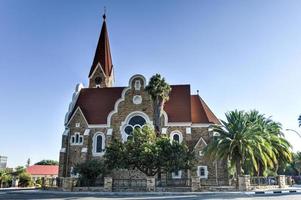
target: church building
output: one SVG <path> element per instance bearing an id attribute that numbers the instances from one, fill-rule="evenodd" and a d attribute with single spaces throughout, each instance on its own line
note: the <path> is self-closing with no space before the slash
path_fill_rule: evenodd
<path id="1" fill-rule="evenodd" d="M 104 155 L 106 148 L 114 138 L 118 138 L 123 142 L 127 141 L 128 136 L 131 135 L 133 128 L 138 126 L 141 127 L 147 124 L 153 124 L 153 106 L 151 96 L 144 90 L 148 80 L 142 75 L 138 74 L 129 77 L 128 85 L 124 86 L 118 86 L 114 85 L 114 68 L 112 58 L 106 21 L 106 17 L 104 14 L 102 27 L 93 62 L 88 75 L 89 85 L 84 87 L 81 83 L 77 85 L 73 94 L 71 103 L 65 117 L 65 130 L 62 136 L 62 144 L 60 152 L 59 173 L 59 177 L 68 177 L 72 176 L 73 167 L 78 163 L 93 159 L 99 159 Z M 196 158 L 196 165 L 194 170 L 179 171 L 166 175 L 172 179 L 190 178 L 191 176 L 195 176 L 199 177 L 201 181 L 209 183 L 219 181 L 222 185 L 227 185 L 228 176 L 227 169 L 227 163 L 223 161 L 214 162 L 206 160 L 203 155 L 202 150 L 210 141 L 213 135 L 209 128 L 213 124 L 220 124 L 219 120 L 204 101 L 198 94 L 191 94 L 191 89 L 189 84 L 170 84 L 172 89 L 169 98 L 164 107 L 161 134 L 169 137 L 171 141 L 176 140 L 181 143 L 185 143 L 189 148 L 195 152 Z M 130 173 L 126 170 L 119 170 L 112 174 L 113 178 L 142 178 L 146 176 L 138 171 Z"/>

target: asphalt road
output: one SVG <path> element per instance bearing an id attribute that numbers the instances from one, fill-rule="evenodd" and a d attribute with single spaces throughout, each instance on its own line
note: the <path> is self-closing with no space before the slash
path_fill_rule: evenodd
<path id="1" fill-rule="evenodd" d="M 93 193 L 86 194 L 74 193 L 52 192 L 30 191 L 0 191 L 0 199 L 39 199 L 60 200 L 64 199 L 69 200 L 75 200 L 79 199 L 90 200 L 98 199 L 107 200 L 156 200 L 166 199 L 185 200 L 183 199 L 192 200 L 200 199 L 205 200 L 226 200 L 230 199 L 239 200 L 296 200 L 301 200 L 301 194 L 283 194 L 261 195 L 254 195 L 239 193 L 220 193 L 198 194 L 183 194 L 179 195 L 173 194 L 149 194 L 145 195 L 139 194 L 122 194 L 108 195 Z"/>

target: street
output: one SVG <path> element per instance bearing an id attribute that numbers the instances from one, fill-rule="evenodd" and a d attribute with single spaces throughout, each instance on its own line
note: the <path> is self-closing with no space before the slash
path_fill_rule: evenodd
<path id="1" fill-rule="evenodd" d="M 144 200 L 142 199 L 153 200 L 169 199 L 184 200 L 184 199 L 193 200 L 199 199 L 206 200 L 221 200 L 225 199 L 246 200 L 280 200 L 301 200 L 301 193 L 289 194 L 279 194 L 261 195 L 257 195 L 242 193 L 235 193 L 231 192 L 227 193 L 182 193 L 178 195 L 169 193 L 152 193 L 148 194 L 146 193 L 142 194 L 138 193 L 122 193 L 114 194 L 110 193 L 106 194 L 100 193 L 81 193 L 59 192 L 55 192 L 41 191 L 31 190 L 29 191 L 0 191 L 0 199 L 48 199 L 55 200 L 64 199 L 73 200 L 79 199 L 90 200 L 94 199 L 113 200 Z"/>

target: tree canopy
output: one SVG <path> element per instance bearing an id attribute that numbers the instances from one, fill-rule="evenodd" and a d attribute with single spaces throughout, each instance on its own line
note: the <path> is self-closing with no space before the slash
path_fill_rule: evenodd
<path id="1" fill-rule="evenodd" d="M 163 109 L 165 102 L 169 100 L 169 93 L 171 92 L 171 88 L 170 86 L 160 74 L 155 74 L 155 75 L 151 77 L 149 82 L 145 89 L 150 95 L 153 101 L 153 106 L 154 112 L 153 110 L 154 115 L 153 117 L 155 129 L 157 136 L 159 136 L 161 129 L 161 123 L 160 119 L 162 115 Z"/>
<path id="2" fill-rule="evenodd" d="M 133 135 L 127 142 L 123 143 L 118 140 L 113 140 L 112 142 L 108 147 L 105 154 L 105 158 L 109 168 L 139 169 L 139 170 L 148 176 L 153 176 L 157 174 L 162 170 L 166 172 L 170 172 L 181 169 L 187 169 L 191 168 L 193 162 L 193 158 L 194 154 L 189 151 L 188 147 L 184 144 L 180 144 L 177 142 L 172 142 L 166 137 L 157 137 L 155 132 L 150 126 L 146 126 L 141 129 L 136 129 L 133 131 Z"/>
<path id="3" fill-rule="evenodd" d="M 212 130 L 214 134 L 213 140 L 208 145 L 205 149 L 205 155 L 212 159 L 229 159 L 232 166 L 235 166 L 237 176 L 244 174 L 260 175 L 268 169 L 275 171 L 277 171 L 279 165 L 283 162 L 290 162 L 292 158 L 291 146 L 287 140 L 283 136 L 281 132 L 281 125 L 275 122 L 256 111 L 252 111 L 246 112 L 237 110 L 226 113 L 226 121 L 221 121 L 223 125 L 213 125 Z"/>
<path id="4" fill-rule="evenodd" d="M 87 185 L 93 185 L 98 177 L 103 176 L 109 171 L 103 159 L 99 160 L 95 159 L 91 160 L 89 160 L 85 162 L 77 164 L 74 169 L 74 173 L 76 174 L 78 173 L 82 182 Z"/>
<path id="5" fill-rule="evenodd" d="M 37 165 L 58 165 L 59 164 L 58 161 L 52 160 L 42 160 L 34 164 Z"/>

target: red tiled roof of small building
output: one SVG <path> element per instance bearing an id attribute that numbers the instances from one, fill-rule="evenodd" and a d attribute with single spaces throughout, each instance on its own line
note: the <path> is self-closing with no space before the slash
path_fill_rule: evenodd
<path id="1" fill-rule="evenodd" d="M 29 166 L 26 170 L 26 172 L 32 175 L 58 175 L 59 166 L 55 165 L 31 165 L 33 166 Z"/>

